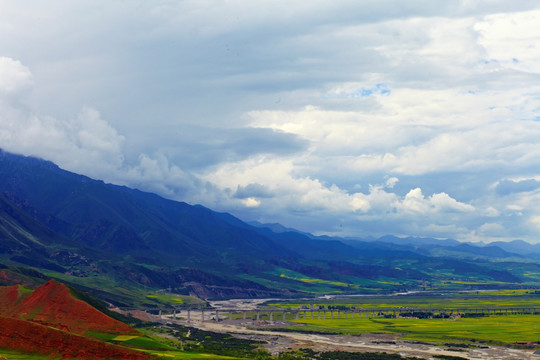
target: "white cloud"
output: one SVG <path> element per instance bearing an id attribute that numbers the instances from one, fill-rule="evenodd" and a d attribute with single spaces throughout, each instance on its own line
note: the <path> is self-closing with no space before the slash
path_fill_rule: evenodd
<path id="1" fill-rule="evenodd" d="M 484 212 L 485 216 L 490 217 L 498 217 L 500 214 L 500 212 L 495 208 L 491 206 L 489 206 Z"/>
<path id="2" fill-rule="evenodd" d="M 249 113 L 252 119 L 251 126 L 267 127 L 295 134 L 310 140 L 312 147 L 311 157 L 307 161 L 313 163 L 313 167 L 325 166 L 324 158 L 333 157 L 330 166 L 344 165 L 339 170 L 349 172 L 388 172 L 396 174 L 419 175 L 441 171 L 472 171 L 503 166 L 529 166 L 539 161 L 537 141 L 540 136 L 540 123 L 532 119 L 540 106 L 540 100 L 535 94 L 537 90 L 521 89 L 473 94 L 462 90 L 439 90 L 395 89 L 392 94 L 378 100 L 379 104 L 377 111 L 333 111 L 312 107 L 297 111 L 256 111 Z M 514 120 L 507 119 L 511 115 L 520 119 Z"/>
<path id="3" fill-rule="evenodd" d="M 0 139 L 2 143 L 2 147 L 6 150 L 29 155 L 39 156 L 55 162 L 70 170 L 104 178 L 109 176 L 107 172 L 122 165 L 123 158 L 121 149 L 124 138 L 116 133 L 100 116 L 96 110 L 84 107 L 74 121 L 62 121 L 46 116 L 41 116 L 12 109 L 10 116 L 0 117 Z"/>
<path id="4" fill-rule="evenodd" d="M 415 213 L 420 215 L 424 215 L 449 212 L 471 212 L 476 209 L 471 205 L 460 202 L 452 198 L 447 193 L 437 193 L 432 195 L 427 198 L 424 196 L 420 188 L 416 188 L 409 191 L 406 195 L 403 200 L 397 203 L 396 206 L 399 210 L 410 213 Z"/>
<path id="5" fill-rule="evenodd" d="M 139 162 L 135 164 L 125 163 L 124 150 L 125 137 L 119 134 L 101 115 L 96 109 L 84 106 L 74 118 L 62 120 L 47 116 L 35 114 L 29 106 L 11 102 L 1 108 L 0 125 L 0 144 L 3 149 L 21 154 L 38 156 L 54 162 L 65 169 L 114 183 L 127 184 L 175 198 L 192 195 L 194 199 L 203 199 L 209 194 L 205 194 L 205 184 L 200 184 L 194 176 L 186 173 L 177 166 L 170 164 L 166 156 L 158 152 L 152 156 L 142 153 L 139 157 Z M 1 69 L 0 88 L 10 90 L 8 94 L 0 92 L 0 104 L 20 89 L 25 90 L 17 96 L 25 98 L 25 91 L 30 89 L 32 76 L 28 69 L 16 61 L 3 59 L 2 65 L 9 64 Z M 194 193 L 196 186 L 200 188 Z"/>
<path id="6" fill-rule="evenodd" d="M 485 223 L 478 228 L 478 233 L 485 236 L 500 236 L 505 233 L 505 229 L 504 228 L 501 224 L 497 223 Z"/>
<path id="7" fill-rule="evenodd" d="M 180 168 L 170 163 L 167 157 L 161 153 L 157 153 L 152 156 L 145 154 L 140 154 L 138 163 L 130 165 L 123 164 L 122 168 L 115 169 L 114 177 L 114 181 L 148 191 L 152 191 L 167 197 L 175 199 L 180 199 L 192 196 L 199 199 L 205 197 L 205 184 L 201 183 L 193 176 L 185 172 Z M 196 186 L 201 188 L 194 193 Z"/>
<path id="8" fill-rule="evenodd" d="M 261 202 L 260 200 L 250 197 L 246 199 L 242 199 L 241 201 L 244 205 L 245 206 L 249 208 L 256 207 L 260 206 Z"/>
<path id="9" fill-rule="evenodd" d="M 370 210 L 371 206 L 370 202 L 366 198 L 366 196 L 360 193 L 357 193 L 353 195 L 351 200 L 350 203 L 353 211 L 357 211 L 359 210 L 363 212 L 366 212 Z"/>
<path id="10" fill-rule="evenodd" d="M 204 180 L 213 182 L 216 186 L 224 191 L 231 189 L 247 188 L 253 183 L 265 189 L 265 193 L 274 194 L 265 198 L 264 203 L 257 202 L 257 206 L 272 214 L 302 214 L 313 217 L 313 221 L 324 214 L 328 214 L 352 221 L 353 219 L 364 220 L 369 218 L 374 219 L 384 216 L 390 221 L 394 221 L 398 219 L 415 219 L 419 216 L 429 217 L 430 221 L 435 221 L 445 214 L 451 213 L 456 215 L 475 212 L 474 206 L 456 200 L 445 193 L 435 193 L 425 198 L 420 188 L 412 189 L 404 197 L 384 189 L 392 189 L 387 186 L 388 182 L 393 185 L 397 182 L 397 178 L 387 180 L 384 185 L 370 185 L 368 193 L 356 192 L 350 193 L 334 184 L 324 184 L 320 180 L 307 177 L 298 176 L 295 172 L 294 162 L 277 158 L 259 157 L 235 163 L 224 164 L 203 175 Z M 231 200 L 221 199 L 223 201 L 235 201 L 236 193 L 231 191 Z M 450 219 L 442 218 L 441 224 L 446 223 Z M 244 199 L 243 203 L 247 206 L 249 200 Z M 217 204 L 220 208 L 225 204 Z"/>
<path id="11" fill-rule="evenodd" d="M 510 14 L 496 14 L 486 16 L 483 21 L 477 23 L 474 27 L 476 31 L 480 34 L 479 44 L 483 46 L 485 50 L 486 56 L 485 61 L 496 62 L 498 70 L 507 69 L 536 73 L 540 73 L 540 67 L 538 60 L 540 57 L 540 29 L 537 27 L 540 20 L 540 10 L 533 11 L 521 12 Z"/>
<path id="12" fill-rule="evenodd" d="M 408 212 L 412 212 L 420 214 L 427 214 L 430 210 L 430 206 L 429 201 L 426 200 L 420 188 L 416 188 L 409 191 L 403 200 L 398 206 L 404 211 Z"/>
<path id="13" fill-rule="evenodd" d="M 7 95 L 16 95 L 28 90 L 32 87 L 33 81 L 31 73 L 29 69 L 18 61 L 7 57 L 0 57 L 0 94 L 4 97 Z"/>
<path id="14" fill-rule="evenodd" d="M 123 154 L 125 139 L 94 108 L 84 107 L 74 119 L 63 121 L 51 117 L 34 115 L 29 108 L 12 108 L 17 117 L 5 118 L 1 125 L 6 135 L 3 142 L 8 150 L 41 155 L 58 163 L 67 169 L 156 192 L 176 199 L 187 198 L 226 209 L 238 203 L 247 208 L 266 212 L 266 216 L 295 213 L 313 217 L 315 223 L 320 216 L 339 216 L 345 219 L 373 219 L 385 215 L 393 219 L 405 219 L 420 215 L 435 219 L 439 214 L 447 212 L 457 213 L 474 211 L 474 206 L 457 201 L 444 192 L 434 194 L 426 198 L 419 187 L 402 196 L 387 190 L 393 189 L 399 181 L 395 176 L 387 176 L 383 185 L 369 185 L 369 193 L 349 192 L 334 184 L 329 184 L 309 175 L 314 159 L 333 153 L 339 157 L 351 150 L 359 152 L 361 158 L 368 155 L 361 154 L 366 149 L 390 148 L 396 144 L 381 144 L 382 137 L 402 132 L 402 144 L 407 143 L 407 138 L 399 119 L 384 107 L 375 118 L 359 112 L 329 112 L 314 107 L 308 108 L 298 113 L 252 113 L 253 126 L 261 125 L 276 130 L 296 134 L 311 141 L 311 147 L 302 153 L 285 157 L 277 155 L 254 155 L 244 160 L 219 164 L 195 175 L 186 172 L 171 162 L 163 153 L 157 152 L 150 156 L 142 152 L 136 164 L 126 164 Z M 254 184 L 265 190 L 266 198 L 264 203 L 252 195 L 242 199 L 235 199 L 235 193 L 230 189 L 252 189 Z M 425 230 L 434 231 L 434 226 L 445 227 L 444 221 Z M 386 127 L 376 127 L 376 123 L 387 123 Z M 375 137 L 372 131 L 378 131 L 380 138 Z M 380 156 L 396 162 L 386 154 Z M 328 117 L 335 120 L 328 125 Z M 430 131 L 424 131 L 425 137 Z"/>
<path id="15" fill-rule="evenodd" d="M 117 131 L 108 124 L 105 120 L 101 119 L 100 114 L 97 110 L 88 107 L 84 107 L 79 114 L 73 124 L 74 130 L 76 133 L 76 141 L 80 147 L 117 155 L 120 151 L 124 140 L 123 136 L 118 135 Z"/>
<path id="16" fill-rule="evenodd" d="M 521 206 L 516 204 L 508 204 L 506 207 L 508 210 L 520 212 L 525 209 Z"/>
<path id="17" fill-rule="evenodd" d="M 386 187 L 391 189 L 392 188 L 396 185 L 399 180 L 397 177 L 390 177 L 386 182 Z"/>
<path id="18" fill-rule="evenodd" d="M 535 227 L 540 228 L 540 216 L 534 216 L 532 217 L 531 217 L 529 221 L 531 222 L 529 223 L 532 223 Z"/>
<path id="19" fill-rule="evenodd" d="M 471 212 L 476 209 L 471 205 L 460 202 L 452 198 L 446 193 L 439 193 L 433 194 L 430 198 L 431 204 L 432 202 L 433 207 L 440 211 L 450 211 L 467 212 Z"/>

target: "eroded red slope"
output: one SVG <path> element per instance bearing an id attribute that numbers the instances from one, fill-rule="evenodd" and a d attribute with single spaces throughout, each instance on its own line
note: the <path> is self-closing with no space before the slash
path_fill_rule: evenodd
<path id="1" fill-rule="evenodd" d="M 27 321 L 11 318 L 0 317 L 0 348 L 5 348 L 28 352 L 35 352 L 63 358 L 92 359 L 148 359 L 152 357 L 149 355 L 125 348 L 105 343 L 51 328 Z"/>
<path id="2" fill-rule="evenodd" d="M 21 299 L 22 299 L 23 295 L 18 285 L 11 286 L 0 286 L 0 315 L 2 315 L 14 308 Z"/>
<path id="3" fill-rule="evenodd" d="M 53 280 L 51 280 L 37 288 L 34 292 L 26 297 L 18 304 L 5 314 L 9 317 L 27 320 L 77 334 L 84 334 L 88 331 L 129 334 L 138 333 L 129 326 L 106 315 L 91 306 L 87 303 L 73 297 L 69 289 L 65 285 Z"/>

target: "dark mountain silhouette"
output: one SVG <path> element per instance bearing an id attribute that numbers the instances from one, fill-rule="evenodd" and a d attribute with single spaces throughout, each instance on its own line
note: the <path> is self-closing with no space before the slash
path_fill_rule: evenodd
<path id="1" fill-rule="evenodd" d="M 24 252 L 40 251 L 52 246 L 74 246 L 74 243 L 60 237 L 53 231 L 46 226 L 37 221 L 10 201 L 0 194 L 0 239 L 3 239 L 0 243 L 0 254 L 12 254 Z"/>
<path id="2" fill-rule="evenodd" d="M 56 220 L 47 225 L 63 235 L 100 248 L 111 247 L 124 254 L 137 254 L 141 249 L 149 256 L 159 256 L 164 259 L 176 262 L 180 259 L 185 263 L 199 264 L 206 259 L 207 266 L 223 263 L 230 263 L 252 255 L 262 259 L 296 255 L 270 240 L 250 229 L 233 226 L 223 220 L 214 212 L 201 206 L 192 206 L 185 203 L 168 200 L 153 194 L 118 186 L 108 184 L 62 170 L 52 163 L 29 157 L 23 157 L 3 152 L 0 155 L 0 190 L 20 203 L 26 204 L 36 210 L 35 214 L 43 214 Z M 110 226 L 102 226 L 106 223 Z"/>

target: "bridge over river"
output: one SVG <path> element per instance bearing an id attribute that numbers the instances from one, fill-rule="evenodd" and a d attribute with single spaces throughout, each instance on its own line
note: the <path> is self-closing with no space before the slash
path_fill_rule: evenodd
<path id="1" fill-rule="evenodd" d="M 454 308 L 450 309 L 432 308 L 412 308 L 406 307 L 345 310 L 313 309 L 238 309 L 186 308 L 175 308 L 165 307 L 163 308 L 148 308 L 143 310 L 158 320 L 172 319 L 177 320 L 217 321 L 230 320 L 275 321 L 285 321 L 307 319 L 329 320 L 340 319 L 400 317 L 417 317 L 421 318 L 436 317 L 504 315 L 529 314 L 540 314 L 540 307 L 496 307 L 474 308 Z"/>

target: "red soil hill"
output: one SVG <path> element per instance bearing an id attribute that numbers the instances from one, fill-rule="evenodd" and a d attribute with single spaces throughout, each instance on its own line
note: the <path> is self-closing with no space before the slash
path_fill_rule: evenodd
<path id="1" fill-rule="evenodd" d="M 129 334 L 135 334 L 138 332 L 127 325 L 104 314 L 83 301 L 76 299 L 65 285 L 53 280 L 51 280 L 40 286 L 9 311 L 5 312 L 5 316 L 20 319 L 27 320 L 77 334 L 84 334 L 88 331 Z"/>
<path id="2" fill-rule="evenodd" d="M 104 333 L 139 334 L 134 329 L 102 313 L 85 302 L 74 297 L 67 286 L 51 280 L 26 296 L 19 286 L 0 287 L 0 348 L 6 348 L 26 352 L 35 352 L 48 355 L 52 357 L 87 359 L 153 359 L 153 356 L 120 346 L 109 344 L 97 339 L 82 336 L 88 331 L 92 331 Z"/>
<path id="3" fill-rule="evenodd" d="M 0 317 L 0 348 L 7 348 L 25 352 L 31 352 L 45 354 L 49 355 L 53 357 L 84 359 L 133 359 L 135 360 L 152 359 L 152 356 L 139 352 L 118 346 L 72 334 L 27 321 L 10 318 Z"/>
<path id="4" fill-rule="evenodd" d="M 17 304 L 22 298 L 23 294 L 18 285 L 14 285 L 12 286 L 4 286 L 0 287 L 0 315 L 4 315 L 8 311 L 14 308 Z"/>

